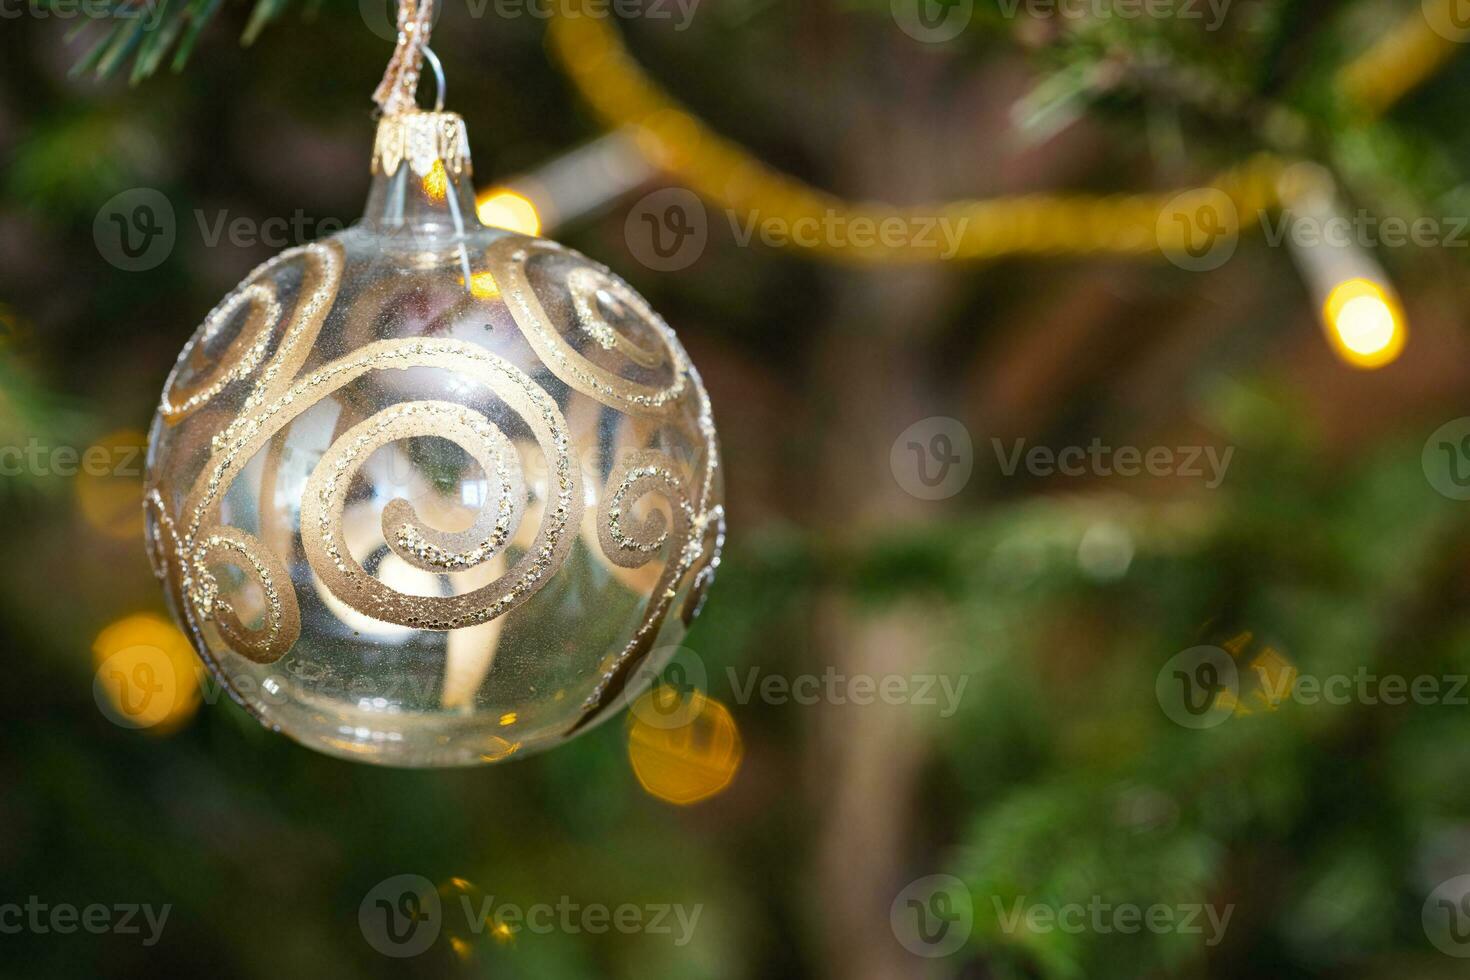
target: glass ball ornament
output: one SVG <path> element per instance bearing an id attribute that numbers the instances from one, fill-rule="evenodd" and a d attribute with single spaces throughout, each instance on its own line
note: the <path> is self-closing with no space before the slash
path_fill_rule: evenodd
<path id="1" fill-rule="evenodd" d="M 457 114 L 411 110 L 382 118 L 375 143 L 371 192 L 363 221 L 330 238 L 284 252 L 260 266 L 210 313 L 183 351 L 166 384 L 151 431 L 145 511 L 149 553 L 173 614 L 210 670 L 260 722 L 322 752 L 386 766 L 445 766 L 492 762 L 556 744 L 610 716 L 647 687 L 698 611 L 718 563 L 725 529 L 718 445 L 705 389 L 672 331 L 634 290 L 605 268 L 556 243 L 481 226 L 476 219 L 466 132 Z"/>

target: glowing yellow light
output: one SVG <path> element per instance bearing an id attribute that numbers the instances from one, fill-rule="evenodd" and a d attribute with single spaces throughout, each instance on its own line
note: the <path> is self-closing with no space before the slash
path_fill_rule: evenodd
<path id="1" fill-rule="evenodd" d="M 471 274 L 469 286 L 469 290 L 472 295 L 481 299 L 493 299 L 500 295 L 498 284 L 490 272 L 486 271 Z"/>
<path id="2" fill-rule="evenodd" d="M 542 227 L 539 214 L 533 202 L 523 195 L 505 188 L 498 188 L 486 192 L 477 203 L 477 214 L 482 224 L 512 231 L 529 236 L 539 236 Z"/>
<path id="3" fill-rule="evenodd" d="M 1394 361 L 1402 351 L 1406 338 L 1406 328 L 1403 315 L 1396 301 L 1384 287 L 1370 280 L 1358 278 L 1343 282 L 1334 287 L 1324 304 L 1323 315 L 1335 352 L 1346 362 L 1356 367 L 1373 368 L 1381 367 Z"/>
<path id="4" fill-rule="evenodd" d="M 430 171 L 423 176 L 422 183 L 425 194 L 432 200 L 444 200 L 448 187 L 448 176 L 442 160 L 436 160 Z"/>
<path id="5" fill-rule="evenodd" d="M 168 620 L 152 613 L 139 613 L 118 620 L 100 632 L 93 642 L 95 674 L 94 689 L 105 712 L 117 723 L 156 735 L 169 734 L 179 729 L 196 714 L 202 700 L 203 669 L 187 638 Z"/>
<path id="6" fill-rule="evenodd" d="M 508 727 L 516 723 L 518 716 L 516 712 L 512 711 L 504 714 L 499 718 L 499 725 L 502 727 Z"/>
<path id="7" fill-rule="evenodd" d="M 1367 296 L 1359 296 L 1346 302 L 1337 315 L 1336 326 L 1346 345 L 1358 354 L 1370 354 L 1380 351 L 1390 343 L 1396 328 L 1391 310 L 1381 300 Z"/>
<path id="8" fill-rule="evenodd" d="M 632 709 L 628 751 L 635 775 L 645 790 L 659 799 L 678 805 L 688 805 L 712 797 L 728 787 L 739 768 L 743 755 L 742 741 L 736 723 L 726 707 L 695 690 L 682 695 L 669 686 L 661 686 L 643 695 Z M 670 717 L 665 702 L 672 692 L 673 696 L 687 699 L 688 722 L 674 726 L 656 723 L 656 719 Z"/>
<path id="9" fill-rule="evenodd" d="M 104 435 L 80 454 L 76 469 L 75 485 L 78 506 L 87 524 L 106 537 L 123 540 L 134 540 L 142 534 L 143 524 L 142 500 L 147 438 L 142 431 L 126 429 Z"/>

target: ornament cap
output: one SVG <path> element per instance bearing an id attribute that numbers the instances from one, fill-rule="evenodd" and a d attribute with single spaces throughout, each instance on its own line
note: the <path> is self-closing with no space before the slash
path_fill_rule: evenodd
<path id="1" fill-rule="evenodd" d="M 380 119 L 374 143 L 372 162 L 373 180 L 363 220 L 366 224 L 390 228 L 409 227 L 433 234 L 461 235 L 480 227 L 475 213 L 471 158 L 464 119 L 454 112 L 411 110 L 387 114 Z"/>
<path id="2" fill-rule="evenodd" d="M 373 149 L 372 172 L 392 177 L 405 161 L 420 179 L 430 174 L 439 162 L 449 175 L 468 177 L 473 173 L 466 129 L 463 118 L 454 112 L 411 110 L 383 116 L 379 123 Z"/>

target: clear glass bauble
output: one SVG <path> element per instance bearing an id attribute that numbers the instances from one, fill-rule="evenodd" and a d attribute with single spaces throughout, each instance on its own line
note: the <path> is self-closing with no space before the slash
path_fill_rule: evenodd
<path id="1" fill-rule="evenodd" d="M 717 564 L 724 528 L 716 435 L 702 383 L 671 330 L 630 287 L 601 266 L 552 242 L 483 227 L 476 221 L 463 123 L 450 113 L 412 112 L 382 120 L 375 149 L 373 186 L 364 221 L 334 237 L 283 253 L 260 267 L 214 309 L 184 349 L 165 389 L 151 435 L 146 511 L 149 553 L 174 615 L 210 669 L 261 722 L 326 753 L 391 766 L 438 766 L 492 762 L 557 743 L 609 716 L 644 689 L 696 613 Z"/>

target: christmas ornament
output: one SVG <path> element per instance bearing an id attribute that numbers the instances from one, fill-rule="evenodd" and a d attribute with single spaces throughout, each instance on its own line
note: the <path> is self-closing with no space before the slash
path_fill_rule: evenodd
<path id="1" fill-rule="evenodd" d="M 719 561 L 725 528 L 716 434 L 703 384 L 672 331 L 636 292 L 607 269 L 553 242 L 482 227 L 475 218 L 467 135 L 460 117 L 441 108 L 424 112 L 413 100 L 428 42 L 431 0 L 403 0 L 397 48 L 376 99 L 383 112 L 374 146 L 372 187 L 362 221 L 339 235 L 282 253 L 259 267 L 206 317 L 167 380 L 151 433 L 145 510 L 150 555 L 175 617 L 206 664 L 261 722 L 324 752 L 375 763 L 427 767 L 488 762 L 558 743 L 609 715 L 643 690 L 696 614 Z"/>

